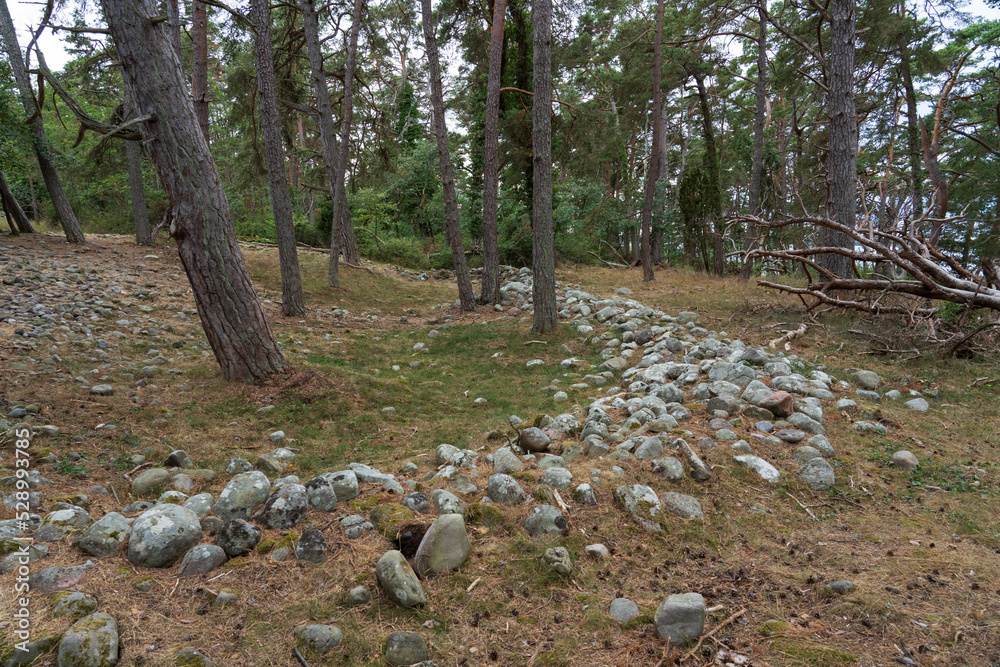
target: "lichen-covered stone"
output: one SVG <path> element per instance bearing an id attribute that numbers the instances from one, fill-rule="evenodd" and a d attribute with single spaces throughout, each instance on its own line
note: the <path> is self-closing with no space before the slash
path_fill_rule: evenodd
<path id="1" fill-rule="evenodd" d="M 173 505 L 157 505 L 140 515 L 132 524 L 127 555 L 130 562 L 139 567 L 167 567 L 173 565 L 192 547 L 200 541 L 202 533 L 198 517 L 191 511 L 181 506 Z"/>
<path id="2" fill-rule="evenodd" d="M 63 636 L 59 644 L 57 659 L 57 667 L 112 667 L 118 663 L 119 655 L 119 641 L 117 624 L 114 618 L 108 614 L 98 612 L 81 619 L 72 625 Z"/>

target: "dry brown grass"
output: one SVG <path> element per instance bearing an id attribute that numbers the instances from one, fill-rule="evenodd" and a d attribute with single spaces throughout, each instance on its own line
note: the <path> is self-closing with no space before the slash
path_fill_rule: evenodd
<path id="1" fill-rule="evenodd" d="M 921 416 L 884 403 L 880 417 L 894 426 L 883 439 L 859 435 L 846 416 L 828 414 L 827 435 L 838 451 L 838 487 L 831 493 L 812 492 L 793 477 L 789 451 L 756 447 L 787 476 L 778 487 L 766 486 L 733 464 L 723 445 L 705 454 L 718 475 L 705 485 L 686 480 L 669 488 L 699 497 L 707 513 L 704 523 L 671 519 L 669 534 L 646 534 L 613 507 L 611 462 L 579 459 L 570 466 L 576 481 L 588 481 L 593 467 L 603 471 L 599 507 L 570 506 L 570 533 L 562 539 L 578 566 L 569 580 L 548 576 L 538 559 L 548 542 L 528 538 L 520 527 L 529 508 L 502 508 L 504 524 L 493 531 L 470 527 L 474 556 L 459 572 L 426 580 L 428 609 L 400 610 L 376 590 L 373 564 L 392 545 L 377 534 L 346 541 L 333 517 L 367 510 L 379 490 L 370 487 L 353 507 L 342 505 L 334 516 L 311 512 L 304 525 L 323 528 L 332 554 L 323 566 L 273 562 L 261 554 L 203 577 L 176 579 L 174 569 L 136 572 L 122 555 L 102 560 L 80 585 L 118 619 L 123 642 L 122 665 L 169 666 L 176 649 L 196 645 L 224 666 L 293 665 L 291 628 L 303 622 L 332 622 L 345 629 L 344 645 L 328 658 L 311 657 L 312 665 L 381 664 L 381 643 L 391 630 L 413 630 L 427 637 L 434 659 L 442 665 L 654 665 L 663 658 L 663 643 L 653 637 L 649 617 L 665 594 L 695 590 L 723 609 L 710 615 L 709 629 L 742 608 L 748 613 L 704 643 L 708 652 L 722 646 L 753 657 L 758 665 L 890 664 L 904 644 L 920 665 L 997 665 L 997 603 L 1000 599 L 1000 518 L 996 513 L 998 403 L 988 387 L 968 388 L 971 378 L 1000 374 L 990 360 L 900 362 L 866 355 L 864 344 L 844 334 L 851 320 L 826 314 L 791 351 L 844 377 L 850 367 L 870 367 L 899 389 L 937 387 L 943 396 Z M 526 417 L 550 409 L 537 390 L 554 375 L 562 343 L 586 359 L 596 351 L 563 330 L 547 345 L 529 345 L 528 326 L 485 311 L 443 334 L 453 343 L 429 357 L 414 357 L 408 350 L 443 313 L 431 307 L 455 299 L 454 286 L 441 281 L 407 282 L 385 267 L 342 270 L 346 293 L 325 289 L 325 255 L 304 253 L 302 263 L 310 312 L 303 322 L 279 317 L 277 302 L 266 305 L 295 372 L 258 387 L 223 383 L 210 358 L 177 361 L 183 375 L 158 377 L 131 401 L 124 389 L 112 399 L 79 394 L 73 383 L 54 384 L 42 375 L 0 372 L 0 396 L 38 403 L 46 421 L 62 426 L 65 434 L 35 443 L 39 451 L 86 453 L 87 479 L 74 479 L 45 468 L 56 483 L 49 496 L 112 483 L 125 504 L 128 486 L 114 457 L 154 446 L 154 458 L 181 446 L 199 463 L 217 467 L 232 455 L 253 458 L 274 446 L 265 437 L 274 428 L 285 428 L 303 450 L 295 473 L 305 478 L 359 459 L 393 472 L 407 459 L 431 473 L 434 445 L 443 442 L 492 449 L 504 443 L 486 438 L 511 411 Z M 602 295 L 626 285 L 640 301 L 667 311 L 697 310 L 709 327 L 760 345 L 803 320 L 799 302 L 740 281 L 671 270 L 657 272 L 657 283 L 643 284 L 639 270 L 561 268 L 560 278 Z M 192 307 L 176 258 L 164 247 L 155 261 L 122 240 L 101 240 L 83 256 L 157 271 L 158 310 Z M 272 251 L 248 251 L 246 258 L 263 296 L 277 301 L 277 265 Z M 623 629 L 607 618 L 607 606 L 618 595 L 636 600 L 643 616 Z M 895 448 L 911 448 L 925 463 L 925 472 L 912 477 L 884 465 Z M 668 490 L 646 465 L 619 461 L 628 481 Z M 240 600 L 231 610 L 212 609 L 204 588 L 236 590 Z M 49 617 L 43 598 L 32 606 L 38 631 L 63 629 L 69 622 Z M 67 544 L 57 544 L 43 566 L 77 564 L 83 558 Z M 821 586 L 840 577 L 854 580 L 857 590 L 842 598 L 826 597 Z M 362 582 L 376 594 L 368 606 L 345 605 L 345 592 Z M 385 376 L 387 366 L 429 359 L 404 382 Z M 189 344 L 202 338 L 196 321 L 176 325 L 172 338 Z M 589 560 L 582 547 L 602 541 L 614 554 L 606 563 Z M 121 508 L 112 497 L 91 497 L 94 517 Z M 381 310 L 378 322 L 331 316 L 333 306 L 359 314 Z M 66 252 L 66 248 L 22 239 L 26 252 Z M 550 370 L 528 374 L 523 362 L 536 356 L 548 360 Z M 3 370 L 18 355 L 4 335 L 0 360 Z M 778 635 L 764 636 L 759 628 L 773 618 L 786 624 Z M 520 482 L 530 494 L 542 471 L 528 469 Z M 148 576 L 155 582 L 148 594 L 134 589 L 136 579 Z M 477 393 L 491 398 L 486 410 L 470 405 Z M 13 600 L 0 595 L 0 614 L 7 618 Z M 685 424 L 698 435 L 709 435 L 699 419 Z M 710 655 L 698 654 L 684 665 L 706 664 Z M 400 415 L 380 415 L 382 405 L 395 405 Z M 217 494 L 223 479 L 198 487 Z M 962 477 L 966 462 L 985 471 Z M 263 404 L 279 406 L 271 415 L 256 414 Z M 116 431 L 93 430 L 101 422 L 117 424 Z M 750 511 L 759 502 L 767 514 Z"/>

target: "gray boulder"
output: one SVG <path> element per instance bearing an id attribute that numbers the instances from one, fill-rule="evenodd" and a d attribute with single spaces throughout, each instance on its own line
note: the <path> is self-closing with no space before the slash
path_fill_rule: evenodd
<path id="1" fill-rule="evenodd" d="M 78 534 L 84 530 L 93 523 L 92 517 L 82 508 L 75 506 L 68 506 L 64 509 L 61 509 L 51 512 L 44 517 L 41 524 L 33 536 L 37 542 L 57 542 L 62 540 L 66 537 Z"/>
<path id="2" fill-rule="evenodd" d="M 487 493 L 494 502 L 505 504 L 520 504 L 526 501 L 527 497 L 524 491 L 515 478 L 505 474 L 493 474 L 489 478 Z"/>
<path id="3" fill-rule="evenodd" d="M 556 508 L 550 505 L 541 505 L 532 509 L 525 521 L 525 528 L 532 537 L 564 535 L 568 530 L 568 523 L 562 513 Z"/>
<path id="4" fill-rule="evenodd" d="M 118 513 L 112 511 L 93 524 L 76 539 L 73 545 L 89 555 L 100 558 L 116 555 L 130 532 L 130 527 L 125 517 Z"/>
<path id="5" fill-rule="evenodd" d="M 551 441 L 549 437 L 540 429 L 536 427 L 530 427 L 521 431 L 518 442 L 519 446 L 529 452 L 541 452 L 546 451 Z"/>
<path id="6" fill-rule="evenodd" d="M 881 384 L 882 380 L 879 375 L 871 371 L 865 370 L 857 370 L 852 376 L 852 378 L 859 387 L 864 390 L 873 391 L 877 390 Z"/>
<path id="7" fill-rule="evenodd" d="M 222 548 L 229 557 L 233 558 L 244 556 L 252 551 L 259 542 L 262 534 L 260 529 L 254 525 L 242 519 L 233 519 L 225 524 L 219 532 L 216 538 L 216 544 Z"/>
<path id="8" fill-rule="evenodd" d="M 468 559 L 472 549 L 463 518 L 460 514 L 446 514 L 436 518 L 424 535 L 413 559 L 413 568 L 419 576 L 424 577 L 429 574 L 445 572 L 461 567 Z"/>
<path id="9" fill-rule="evenodd" d="M 306 490 L 308 498 L 308 505 L 313 508 L 325 512 L 332 512 L 336 507 L 338 500 L 336 493 L 332 484 L 329 479 L 323 476 L 320 476 L 306 482 L 304 486 Z"/>
<path id="10" fill-rule="evenodd" d="M 305 486 L 298 484 L 285 484 L 272 494 L 267 500 L 263 507 L 254 514 L 253 520 L 268 529 L 286 529 L 294 527 L 304 518 L 309 508 L 307 492 Z"/>
<path id="11" fill-rule="evenodd" d="M 772 465 L 759 457 L 752 455 L 740 455 L 732 457 L 736 462 L 752 470 L 756 473 L 764 480 L 770 483 L 776 483 L 780 478 L 780 472 Z"/>
<path id="12" fill-rule="evenodd" d="M 563 576 L 569 576 L 573 570 L 573 564 L 568 551 L 565 547 L 556 547 L 547 549 L 543 555 L 543 560 L 548 571 Z"/>
<path id="13" fill-rule="evenodd" d="M 639 608 L 637 604 L 631 600 L 626 598 L 617 598 L 610 603 L 609 614 L 611 618 L 620 623 L 627 623 L 639 615 Z"/>
<path id="14" fill-rule="evenodd" d="M 893 466 L 902 470 L 911 472 L 916 470 L 919 466 L 919 462 L 916 456 L 907 450 L 901 450 L 894 453 L 891 460 Z"/>
<path id="15" fill-rule="evenodd" d="M 835 472 L 833 468 L 826 460 L 821 457 L 816 457 L 809 460 L 803 465 L 799 469 L 796 474 L 802 481 L 806 483 L 814 490 L 825 490 L 831 488 L 835 483 Z"/>
<path id="16" fill-rule="evenodd" d="M 200 544 L 189 550 L 182 559 L 178 569 L 178 576 L 192 576 L 207 573 L 219 567 L 228 561 L 228 556 L 221 547 L 211 544 Z"/>
<path id="17" fill-rule="evenodd" d="M 160 468 L 150 468 L 139 474 L 132 482 L 132 494 L 139 497 L 157 495 L 170 480 L 170 474 L 166 469 Z"/>
<path id="18" fill-rule="evenodd" d="M 326 541 L 322 532 L 317 529 L 309 529 L 303 532 L 296 545 L 295 552 L 297 560 L 311 563 L 320 564 L 326 561 L 328 557 L 328 551 Z"/>
<path id="19" fill-rule="evenodd" d="M 349 501 L 359 495 L 359 482 L 356 473 L 352 470 L 344 470 L 339 472 L 325 473 L 321 476 L 328 480 L 332 486 L 335 494 L 338 501 L 343 502 Z"/>
<path id="20" fill-rule="evenodd" d="M 213 513 L 226 521 L 234 519 L 247 519 L 255 508 L 267 501 L 271 490 L 270 483 L 264 473 L 257 470 L 238 474 L 233 477 L 220 494 L 218 499 L 213 508 Z"/>
<path id="21" fill-rule="evenodd" d="M 493 472 L 496 474 L 507 474 L 523 469 L 524 465 L 520 458 L 516 455 L 510 447 L 503 447 L 493 453 L 492 458 Z"/>
<path id="22" fill-rule="evenodd" d="M 376 576 L 379 583 L 390 599 L 403 607 L 409 608 L 425 606 L 427 602 L 426 596 L 415 573 L 401 552 L 394 550 L 386 553 L 380 558 L 376 566 Z"/>
<path id="23" fill-rule="evenodd" d="M 182 506 L 167 504 L 155 506 L 142 514 L 132 524 L 127 553 L 128 560 L 133 564 L 140 567 L 167 567 L 173 565 L 192 547 L 200 541 L 202 534 L 200 523 L 197 515 Z"/>
<path id="24" fill-rule="evenodd" d="M 654 618 L 657 635 L 665 640 L 669 640 L 672 645 L 682 645 L 701 636 L 703 631 L 706 614 L 706 605 L 703 597 L 699 593 L 673 594 L 660 603 L 655 613 Z"/>
<path id="25" fill-rule="evenodd" d="M 79 620 L 70 627 L 60 640 L 57 657 L 57 667 L 112 667 L 118 663 L 119 655 L 119 640 L 117 622 L 109 614 L 98 612 Z"/>
<path id="26" fill-rule="evenodd" d="M 661 503 L 654 490 L 647 486 L 636 484 L 619 486 L 614 491 L 615 502 L 621 509 L 632 516 L 646 529 L 652 532 L 658 532 L 665 529 L 665 520 Z"/>
<path id="27" fill-rule="evenodd" d="M 340 644 L 343 634 L 339 628 L 332 625 L 314 624 L 298 625 L 293 632 L 297 645 L 319 654 L 325 654 Z"/>
<path id="28" fill-rule="evenodd" d="M 691 496 L 674 492 L 665 492 L 659 496 L 660 501 L 663 509 L 685 519 L 703 519 L 703 511 L 701 503 L 695 498 Z"/>
<path id="29" fill-rule="evenodd" d="M 387 639 L 385 657 L 388 664 L 394 667 L 422 664 L 427 662 L 429 655 L 426 641 L 417 633 L 400 631 L 391 633 Z"/>

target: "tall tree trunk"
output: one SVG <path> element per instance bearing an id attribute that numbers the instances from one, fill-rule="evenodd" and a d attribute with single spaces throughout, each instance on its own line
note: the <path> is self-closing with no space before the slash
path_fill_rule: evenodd
<path id="1" fill-rule="evenodd" d="M 703 122 L 703 134 L 705 142 L 706 162 L 705 167 L 708 173 L 709 184 L 710 214 L 713 227 L 713 268 L 715 274 L 721 276 L 725 274 L 725 259 L 722 221 L 720 175 L 718 159 L 710 106 L 706 88 L 704 84 L 704 76 L 701 72 L 696 70 L 693 74 L 696 82 Z"/>
<path id="2" fill-rule="evenodd" d="M 360 254 L 346 196 L 346 174 L 349 157 L 351 123 L 353 114 L 353 91 L 357 45 L 362 13 L 364 5 L 363 0 L 355 0 L 353 19 L 346 66 L 342 125 L 341 134 L 340 157 L 337 163 L 337 187 L 339 191 L 335 213 L 340 221 L 342 251 L 347 262 L 353 264 L 360 264 Z"/>
<path id="3" fill-rule="evenodd" d="M 177 54 L 179 60 L 183 63 L 183 55 L 181 39 L 179 0 L 166 0 L 166 8 L 170 32 L 171 42 Z"/>
<path id="4" fill-rule="evenodd" d="M 127 92 L 139 116 L 152 114 L 156 120 L 139 125 L 170 203 L 171 219 L 170 229 L 189 280 L 205 333 L 227 380 L 260 381 L 285 369 L 286 364 L 255 292 L 236 238 L 232 218 L 217 169 L 187 93 L 181 64 L 171 43 L 168 26 L 158 21 L 159 11 L 153 0 L 102 0 L 102 7 L 117 49 Z"/>
<path id="5" fill-rule="evenodd" d="M 338 155 L 337 140 L 332 117 L 332 111 L 318 33 L 318 18 L 314 0 L 298 0 L 303 19 L 303 32 L 306 43 L 318 114 L 318 122 L 322 155 L 334 213 L 331 225 L 330 257 L 328 267 L 328 283 L 330 287 L 339 288 L 340 222 L 337 215 L 339 191 L 337 187 L 337 170 Z"/>
<path id="6" fill-rule="evenodd" d="M 445 210 L 445 231 L 446 239 L 450 246 L 455 269 L 459 292 L 460 306 L 462 312 L 476 310 L 476 300 L 470 279 L 462 242 L 454 180 L 449 149 L 443 97 L 443 92 L 437 42 L 432 17 L 431 0 L 421 0 L 423 30 L 426 50 L 428 59 L 433 119 L 432 123 L 436 139 L 439 158 Z"/>
<path id="7" fill-rule="evenodd" d="M 136 141 L 124 141 L 125 145 L 132 213 L 137 245 L 150 246 L 154 245 L 151 229 L 149 222 L 145 196 L 142 168 L 141 147 L 140 143 Z"/>
<path id="8" fill-rule="evenodd" d="M 28 178 L 29 186 L 31 197 L 32 219 L 36 224 L 39 220 L 39 208 L 34 185 L 34 180 L 29 171 Z"/>
<path id="9" fill-rule="evenodd" d="M 13 235 L 17 235 L 18 232 L 25 233 L 35 233 L 35 230 L 10 188 L 2 173 L 0 173 L 0 198 L 11 225 L 11 230 Z"/>
<path id="10" fill-rule="evenodd" d="M 192 44 L 193 48 L 192 65 L 192 96 L 196 115 L 203 133 L 207 141 L 211 144 L 209 118 L 208 83 L 207 69 L 208 49 L 207 43 L 208 31 L 207 6 L 200 0 L 194 0 L 192 15 Z"/>
<path id="11" fill-rule="evenodd" d="M 48 146 L 42 121 L 36 114 L 36 104 L 17 39 L 15 28 L 5 0 L 0 5 L 0 32 L 22 103 L 27 117 L 34 118 L 31 124 L 35 136 L 34 145 L 38 162 L 58 219 L 69 243 L 85 243 L 85 238 L 69 202 L 62 188 L 59 177 L 47 154 Z"/>
<path id="12" fill-rule="evenodd" d="M 552 92 L 551 47 L 552 0 L 533 0 L 532 5 L 532 20 L 534 28 L 533 47 L 533 87 L 532 122 L 533 170 L 533 253 L 533 333 L 543 333 L 553 330 L 557 323 L 555 284 L 551 140 Z"/>
<path id="13" fill-rule="evenodd" d="M 911 56 L 908 45 L 904 43 L 901 47 L 901 57 L 900 72 L 904 87 L 907 110 L 907 154 L 909 162 L 912 205 L 912 219 L 919 218 L 923 213 L 923 176 L 921 170 L 921 140 L 916 97 L 912 79 Z"/>
<path id="14" fill-rule="evenodd" d="M 830 49 L 830 69 L 828 99 L 829 145 L 827 171 L 830 191 L 827 216 L 845 226 L 854 227 L 856 218 L 857 132 L 854 92 L 855 0 L 830 0 L 829 11 L 831 16 Z M 853 268 L 847 257 L 832 253 L 817 256 L 818 262 L 839 277 L 850 277 Z M 822 228 L 821 243 L 824 247 L 852 248 L 853 243 L 845 233 Z"/>
<path id="15" fill-rule="evenodd" d="M 506 0 L 495 0 L 491 29 L 491 37 L 484 124 L 483 221 L 483 246 L 484 260 L 480 302 L 486 304 L 500 303 L 499 251 L 497 230 L 499 175 L 499 111 Z"/>
<path id="16" fill-rule="evenodd" d="M 766 110 L 767 30 L 767 0 L 758 0 L 758 41 L 755 120 L 754 121 L 753 152 L 749 193 L 749 214 L 758 217 L 761 213 L 764 131 Z M 745 238 L 745 251 L 749 253 L 756 241 L 757 235 L 754 223 L 748 223 Z M 742 279 L 749 279 L 753 266 L 752 260 L 744 256 L 741 274 Z"/>
<path id="17" fill-rule="evenodd" d="M 283 315 L 301 317 L 305 312 L 304 301 L 298 261 L 291 202 L 285 168 L 285 158 L 281 136 L 271 38 L 269 0 L 251 0 L 251 13 L 256 32 L 254 39 L 261 121 L 268 175 L 269 191 L 277 238 L 282 288 Z"/>
<path id="18" fill-rule="evenodd" d="M 654 280 L 651 240 L 651 226 L 656 184 L 659 177 L 659 156 L 662 127 L 661 107 L 662 103 L 661 86 L 661 50 L 663 19 L 663 0 L 658 0 L 654 46 L 653 79 L 653 135 L 645 189 L 645 197 L 641 221 L 641 260 L 643 271 L 643 282 L 650 282 Z"/>

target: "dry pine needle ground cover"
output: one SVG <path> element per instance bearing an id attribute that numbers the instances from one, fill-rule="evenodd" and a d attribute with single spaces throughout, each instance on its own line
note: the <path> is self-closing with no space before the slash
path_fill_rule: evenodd
<path id="1" fill-rule="evenodd" d="M 373 564 L 392 545 L 373 530 L 358 540 L 345 540 L 335 516 L 366 512 L 384 497 L 373 486 L 331 515 L 312 512 L 300 528 L 321 527 L 330 546 L 330 560 L 318 566 L 251 555 L 204 576 L 177 578 L 174 569 L 136 571 L 122 555 L 101 560 L 79 586 L 119 621 L 123 665 L 168 666 L 179 647 L 196 646 L 224 666 L 294 665 L 292 628 L 306 622 L 337 624 L 345 632 L 341 647 L 311 665 L 382 664 L 383 639 L 395 629 L 422 633 L 440 665 L 670 665 L 689 655 L 689 646 L 667 652 L 653 632 L 652 613 L 665 594 L 700 591 L 711 608 L 706 632 L 741 610 L 745 614 L 718 629 L 682 665 L 713 664 L 720 646 L 760 665 L 896 665 L 898 655 L 925 665 L 1000 665 L 1000 514 L 997 510 L 1000 406 L 995 383 L 969 387 L 974 378 L 1000 375 L 994 359 L 900 361 L 867 355 L 843 316 L 826 315 L 791 351 L 843 378 L 855 367 L 876 370 L 891 387 L 941 390 L 929 413 L 917 414 L 887 402 L 879 407 L 888 435 L 877 437 L 854 432 L 846 415 L 828 414 L 824 424 L 836 451 L 837 486 L 827 492 L 814 492 L 792 476 L 768 489 L 718 451 L 707 462 L 728 472 L 703 485 L 686 479 L 670 488 L 699 497 L 706 511 L 703 524 L 672 518 L 669 533 L 650 536 L 614 507 L 610 485 L 598 489 L 598 507 L 569 506 L 570 533 L 562 539 L 577 566 L 570 579 L 548 574 L 538 559 L 549 543 L 529 538 L 521 527 L 530 507 L 502 507 L 502 525 L 487 529 L 470 526 L 473 556 L 460 571 L 424 581 L 430 605 L 420 610 L 401 610 L 377 590 Z M 487 309 L 460 318 L 438 306 L 455 300 L 457 290 L 448 281 L 407 281 L 391 267 L 341 268 L 345 292 L 325 288 L 325 254 L 304 252 L 301 259 L 309 313 L 303 320 L 280 317 L 276 251 L 248 246 L 247 261 L 293 371 L 262 386 L 227 385 L 209 355 L 176 356 L 177 375 L 159 376 L 131 400 L 127 383 L 118 380 L 112 397 L 90 396 L 69 383 L 11 369 L 20 355 L 8 324 L 0 324 L 0 398 L 34 403 L 61 432 L 34 445 L 57 454 L 60 464 L 36 468 L 57 483 L 45 496 L 82 492 L 95 483 L 115 488 L 119 497 L 92 497 L 90 513 L 96 518 L 130 502 L 126 457 L 149 448 L 155 462 L 176 448 L 219 473 L 232 455 L 252 459 L 274 447 L 267 435 L 282 428 L 302 451 L 292 472 L 303 479 L 359 461 L 392 473 L 411 460 L 425 473 L 434 469 L 433 449 L 442 442 L 489 452 L 505 443 L 507 417 L 561 412 L 540 389 L 562 374 L 558 361 L 570 356 L 597 362 L 600 350 L 565 325 L 539 343 L 527 322 Z M 801 322 L 801 305 L 743 282 L 667 269 L 651 284 L 641 284 L 641 271 L 561 267 L 558 278 L 603 295 L 628 286 L 640 302 L 666 311 L 697 310 L 709 328 L 760 346 Z M 158 247 L 155 260 L 123 238 L 96 238 L 71 261 L 94 261 L 111 274 L 134 271 L 148 279 L 157 314 L 194 307 L 173 248 Z M 70 248 L 51 238 L 4 239 L 8 252 L 67 259 Z M 626 596 L 640 605 L 640 617 L 622 627 L 607 616 L 609 603 Z M 628 481 L 668 490 L 651 470 L 634 461 L 621 463 Z M 195 315 L 170 333 L 185 351 L 204 339 Z M 49 617 L 44 597 L 32 603 L 37 632 L 62 631 L 68 622 Z M 60 350 L 64 373 L 82 374 L 94 364 L 69 345 Z M 887 466 L 897 449 L 913 450 L 923 463 L 912 475 Z M 43 566 L 79 564 L 83 554 L 57 543 Z M 239 593 L 235 607 L 214 610 L 207 594 L 221 589 Z M 851 579 L 857 588 L 842 598 L 826 596 L 822 586 L 836 579 Z M 360 582 L 374 591 L 371 603 L 351 607 L 345 593 Z M 141 360 L 153 345 L 138 336 L 122 344 L 121 353 Z M 12 578 L 0 577 L 0 619 L 10 618 Z M 571 466 L 579 480 L 591 468 L 610 468 L 611 463 L 582 457 Z M 614 555 L 606 561 L 589 560 L 582 547 L 603 542 Z M 519 479 L 529 493 L 542 471 L 528 468 Z M 224 474 L 196 489 L 217 494 L 228 478 Z M 700 436 L 709 434 L 701 416 L 682 425 Z M 455 317 L 433 341 L 426 336 L 447 314 Z M 760 451 L 762 457 L 779 461 L 791 451 Z M 418 356 L 411 346 L 427 341 L 432 353 Z M 573 394 L 569 405 L 586 405 L 588 396 Z M 64 456 L 72 450 L 85 456 L 73 465 Z M 537 357 L 547 365 L 528 369 L 524 362 Z M 153 583 L 147 593 L 135 587 L 142 579 Z"/>

